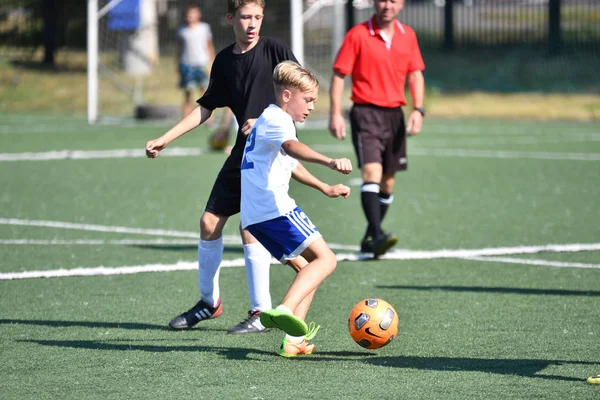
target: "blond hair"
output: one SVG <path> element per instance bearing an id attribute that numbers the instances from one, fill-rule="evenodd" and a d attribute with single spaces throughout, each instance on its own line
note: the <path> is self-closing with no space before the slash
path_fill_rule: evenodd
<path id="1" fill-rule="evenodd" d="M 264 10 L 265 6 L 265 0 L 229 0 L 227 1 L 228 9 L 228 13 L 232 14 L 234 15 L 237 11 L 239 9 L 248 4 L 255 4 L 259 6 Z"/>
<path id="2" fill-rule="evenodd" d="M 273 73 L 273 78 L 276 91 L 279 92 L 286 88 L 291 89 L 297 89 L 303 92 L 310 92 L 319 89 L 319 82 L 315 75 L 307 69 L 292 61 L 283 61 L 276 66 Z"/>

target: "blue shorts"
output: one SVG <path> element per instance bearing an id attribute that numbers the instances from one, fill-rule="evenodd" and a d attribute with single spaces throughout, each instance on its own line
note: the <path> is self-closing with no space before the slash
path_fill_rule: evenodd
<path id="1" fill-rule="evenodd" d="M 246 229 L 270 252 L 273 257 L 277 259 L 282 263 L 295 258 L 301 254 L 314 241 L 322 236 L 306 215 L 300 208 L 297 207 L 285 215 L 274 219 L 247 226 Z"/>
<path id="2" fill-rule="evenodd" d="M 200 88 L 204 88 L 207 86 L 208 78 L 205 67 L 197 66 L 192 66 L 184 64 L 179 64 L 180 75 L 181 79 L 180 80 L 179 87 L 186 90 L 190 90 Z"/>

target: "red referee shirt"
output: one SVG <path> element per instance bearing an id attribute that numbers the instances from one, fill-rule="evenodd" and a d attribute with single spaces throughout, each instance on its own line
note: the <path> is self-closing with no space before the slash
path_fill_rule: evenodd
<path id="1" fill-rule="evenodd" d="M 333 66 L 334 71 L 344 75 L 352 74 L 352 99 L 354 103 L 363 104 L 372 104 L 382 107 L 396 107 L 407 104 L 404 93 L 406 77 L 410 72 L 424 70 L 425 67 L 418 44 L 416 34 L 411 28 L 396 21 L 394 35 L 391 42 L 376 24 L 374 16 L 370 20 L 355 26 L 346 34 Z"/>

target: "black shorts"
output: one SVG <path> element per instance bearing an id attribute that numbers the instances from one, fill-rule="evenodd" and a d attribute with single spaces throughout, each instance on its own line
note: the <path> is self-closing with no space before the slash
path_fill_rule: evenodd
<path id="1" fill-rule="evenodd" d="M 241 160 L 237 164 L 228 159 L 220 171 L 212 188 L 205 210 L 215 215 L 229 217 L 240 212 L 241 190 L 241 172 L 240 168 Z"/>
<path id="2" fill-rule="evenodd" d="M 372 105 L 354 104 L 350 112 L 350 118 L 353 143 L 360 167 L 368 163 L 378 163 L 383 165 L 383 174 L 390 174 L 407 169 L 406 146 L 406 131 L 403 113 L 401 107 L 391 108 L 385 108 Z"/>

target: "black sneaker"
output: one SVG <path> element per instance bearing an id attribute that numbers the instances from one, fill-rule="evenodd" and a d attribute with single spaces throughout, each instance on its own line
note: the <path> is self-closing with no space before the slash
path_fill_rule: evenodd
<path id="1" fill-rule="evenodd" d="M 239 334 L 260 333 L 269 331 L 269 329 L 265 328 L 260 321 L 260 311 L 249 311 L 247 318 L 246 318 L 238 324 L 228 330 L 228 334 Z"/>
<path id="2" fill-rule="evenodd" d="M 196 305 L 189 310 L 173 318 L 169 323 L 169 328 L 177 330 L 182 330 L 191 328 L 199 322 L 203 320 L 216 318 L 222 314 L 222 308 L 220 300 L 214 308 L 202 300 L 200 300 Z"/>
<path id="3" fill-rule="evenodd" d="M 372 245 L 374 257 L 377 258 L 384 254 L 392 247 L 398 242 L 398 238 L 395 234 L 391 233 L 385 233 L 373 240 Z"/>
<path id="4" fill-rule="evenodd" d="M 370 236 L 366 236 L 361 242 L 360 251 L 363 253 L 373 253 L 373 238 Z"/>

